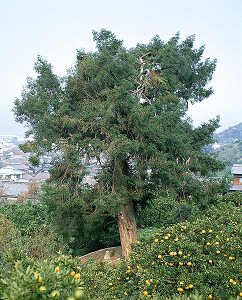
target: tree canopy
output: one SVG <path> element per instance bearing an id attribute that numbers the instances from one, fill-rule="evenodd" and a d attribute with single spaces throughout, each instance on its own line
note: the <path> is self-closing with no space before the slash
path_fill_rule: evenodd
<path id="1" fill-rule="evenodd" d="M 27 125 L 29 129 L 27 133 L 33 139 L 21 147 L 26 151 L 33 152 L 32 162 L 37 163 L 37 157 L 46 152 L 56 152 L 57 158 L 51 172 L 51 182 L 56 187 L 67 188 L 72 198 L 82 197 L 84 212 L 91 214 L 99 211 L 117 217 L 124 254 L 128 257 L 130 250 L 130 243 L 135 240 L 135 206 L 139 203 L 145 204 L 146 199 L 155 190 L 175 190 L 177 195 L 188 196 L 190 192 L 190 183 L 198 177 L 206 176 L 222 168 L 222 164 L 212 157 L 202 151 L 203 147 L 213 142 L 213 134 L 218 125 L 218 119 L 208 121 L 195 129 L 187 115 L 189 105 L 204 100 L 212 94 L 212 88 L 207 86 L 215 69 L 216 60 L 203 59 L 204 47 L 194 48 L 195 37 L 191 36 L 180 42 L 178 33 L 165 43 L 157 35 L 147 44 L 138 44 L 135 48 L 125 49 L 122 41 L 118 40 L 112 32 L 104 30 L 92 34 L 97 47 L 95 53 L 78 50 L 75 64 L 65 77 L 61 78 L 54 74 L 51 65 L 39 56 L 35 64 L 36 78 L 28 80 L 21 97 L 15 100 L 14 112 L 18 121 Z M 87 170 L 86 166 L 94 161 L 98 168 L 95 185 L 87 187 L 82 183 Z"/>

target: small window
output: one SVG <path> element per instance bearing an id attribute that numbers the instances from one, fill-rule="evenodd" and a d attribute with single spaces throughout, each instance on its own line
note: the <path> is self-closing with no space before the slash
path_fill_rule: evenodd
<path id="1" fill-rule="evenodd" d="M 239 178 L 239 183 L 242 184 L 242 178 Z"/>

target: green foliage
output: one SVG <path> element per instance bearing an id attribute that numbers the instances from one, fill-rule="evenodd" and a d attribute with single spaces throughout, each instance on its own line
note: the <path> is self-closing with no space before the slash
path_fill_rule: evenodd
<path id="1" fill-rule="evenodd" d="M 194 49 L 194 35 L 180 42 L 178 34 L 165 43 L 156 36 L 148 45 L 140 45 L 130 50 L 125 49 L 120 41 L 109 31 L 103 30 L 94 33 L 94 40 L 97 45 L 97 51 L 93 53 L 78 52 L 76 64 L 66 77 L 61 79 L 53 73 L 51 65 L 39 56 L 35 65 L 37 79 L 29 79 L 20 99 L 16 99 L 14 111 L 17 121 L 26 123 L 31 129 L 31 133 L 34 139 L 34 147 L 28 150 L 38 155 L 49 150 L 59 151 L 61 156 L 52 173 L 52 180 L 74 186 L 74 181 L 79 184 L 85 174 L 82 159 L 94 159 L 101 164 L 98 176 L 99 196 L 99 207 L 104 206 L 106 211 L 112 214 L 117 212 L 119 208 L 128 198 L 135 202 L 144 200 L 148 188 L 171 188 L 180 189 L 180 179 L 184 177 L 188 170 L 205 175 L 222 168 L 221 164 L 201 151 L 203 147 L 213 141 L 213 132 L 218 126 L 218 120 L 213 120 L 194 129 L 186 115 L 189 103 L 200 102 L 212 93 L 212 89 L 206 87 L 215 69 L 216 61 L 208 59 L 203 60 L 204 47 Z M 151 176 L 146 172 L 151 170 Z M 104 197 L 108 201 L 102 201 Z"/>
<path id="2" fill-rule="evenodd" d="M 10 299 L 23 300 L 27 299 L 31 300 L 46 299 L 70 299 L 66 297 L 76 296 L 74 299 L 87 299 L 83 297 L 83 284 L 79 278 L 75 278 L 70 275 L 70 270 L 76 270 L 77 275 L 80 269 L 78 266 L 78 261 L 67 257 L 67 256 L 62 255 L 51 261 L 43 261 L 34 263 L 26 268 L 22 265 L 20 261 L 16 262 L 15 266 L 9 274 L 0 279 L 0 299 Z"/>
<path id="3" fill-rule="evenodd" d="M 205 216 L 193 223 L 184 223 L 172 226 L 148 238 L 147 237 L 138 242 L 134 245 L 132 255 L 130 261 L 122 263 L 116 270 L 107 271 L 106 280 L 93 278 L 93 284 L 101 291 L 105 291 L 101 296 L 105 299 L 112 298 L 115 294 L 118 299 L 125 299 L 125 292 L 131 297 L 135 299 L 145 299 L 144 293 L 160 295 L 162 300 L 169 295 L 180 294 L 189 295 L 197 291 L 206 298 L 211 294 L 215 300 L 218 296 L 223 299 L 227 299 L 231 296 L 238 296 L 240 291 L 239 285 L 241 280 L 240 276 L 241 240 L 241 211 L 231 203 L 221 203 L 219 207 L 215 207 L 207 212 Z M 110 281 L 112 284 L 111 289 L 109 285 Z M 95 298 L 95 293 L 91 296 Z"/>
<path id="4" fill-rule="evenodd" d="M 132 298 L 137 299 L 146 299 L 145 292 L 149 295 L 158 295 L 162 299 L 170 295 L 179 294 L 189 295 L 196 291 L 207 299 L 208 295 L 212 295 L 214 299 L 218 298 L 227 299 L 231 296 L 235 297 L 239 295 L 240 291 L 240 266 L 241 250 L 240 246 L 241 242 L 241 211 L 231 203 L 221 203 L 219 206 L 209 210 L 203 218 L 197 220 L 193 223 L 184 223 L 169 227 L 152 236 L 144 238 L 133 246 L 133 250 L 130 261 L 124 262 L 115 268 L 105 270 L 105 280 L 96 276 L 89 279 L 92 280 L 92 285 L 97 287 L 101 297 L 105 299 L 112 298 L 115 296 L 119 299 L 125 299 L 125 293 Z M 90 296 L 95 298 L 96 292 Z M 93 287 L 89 289 L 93 292 Z M 111 288 L 109 283 L 112 283 Z"/>
<path id="5" fill-rule="evenodd" d="M 39 158 L 36 156 L 30 156 L 29 161 L 33 166 L 39 166 Z"/>
<path id="6" fill-rule="evenodd" d="M 67 247 L 64 243 L 61 237 L 57 235 L 53 228 L 47 220 L 46 207 L 30 203 L 29 203 L 19 205 L 15 204 L 8 204 L 0 207 L 0 262 L 6 269 L 8 264 L 12 265 L 18 260 L 23 260 L 26 264 L 31 259 L 39 260 L 48 258 L 56 254 L 58 250 L 67 251 Z"/>
<path id="7" fill-rule="evenodd" d="M 173 294 L 179 292 L 178 288 L 181 288 L 180 293 L 190 294 L 194 289 L 204 296 L 210 294 L 217 298 L 228 299 L 230 295 L 235 296 L 239 295 L 240 273 L 239 267 L 241 255 L 240 242 L 241 244 L 241 211 L 232 204 L 223 203 L 217 208 L 215 207 L 207 212 L 206 216 L 192 223 L 185 223 L 170 227 L 148 239 L 142 241 L 134 246 L 133 257 L 134 261 L 142 266 L 140 283 L 142 286 L 143 290 L 147 290 L 150 295 L 154 291 L 160 290 L 163 295 Z M 230 282 L 230 279 L 236 281 L 236 285 Z M 158 279 L 157 288 L 153 287 Z M 190 284 L 192 284 L 193 288 L 187 288 Z M 146 285 L 146 279 L 151 283 Z M 144 253 L 150 253 L 146 256 Z"/>
<path id="8" fill-rule="evenodd" d="M 121 260 L 120 264 L 108 265 L 101 262 L 82 264 L 78 258 L 74 259 L 63 255 L 42 262 L 30 262 L 29 267 L 23 266 L 19 262 L 6 273 L 0 272 L 0 295 L 0 299 L 41 299 L 48 299 L 52 297 L 58 299 L 65 299 L 69 296 L 78 299 L 75 295 L 76 289 L 81 288 L 82 299 L 106 300 L 113 299 L 151 299 L 155 300 L 162 299 L 198 300 L 203 299 L 238 299 L 240 292 L 241 278 L 240 273 L 241 251 L 241 207 L 235 205 L 233 201 L 221 201 L 218 205 L 211 208 L 204 215 L 193 222 L 185 222 L 167 227 L 148 236 L 142 236 L 138 242 L 134 244 L 132 254 L 129 260 Z"/>
<path id="9" fill-rule="evenodd" d="M 48 215 L 47 206 L 38 204 L 34 204 L 30 202 L 25 203 L 17 204 L 16 203 L 6 204 L 0 207 L 0 213 L 4 215 L 9 221 L 13 223 L 16 228 L 20 231 L 22 235 L 32 235 L 41 228 L 47 227 L 50 223 L 50 219 Z"/>
<path id="10" fill-rule="evenodd" d="M 153 226 L 157 227 L 166 226 L 188 220 L 192 221 L 196 219 L 198 215 L 204 214 L 212 205 L 216 205 L 223 200 L 222 193 L 228 190 L 228 180 L 225 178 L 217 180 L 199 180 L 195 178 L 187 183 L 184 179 L 182 193 L 180 193 L 181 197 L 175 193 L 171 194 L 162 192 L 155 194 L 154 197 L 148 200 L 144 207 L 140 206 L 137 207 L 137 224 L 142 227 Z M 237 197 L 241 197 L 239 193 Z M 228 195 L 227 198 L 230 199 Z"/>
<path id="11" fill-rule="evenodd" d="M 242 164 L 242 140 L 223 145 L 214 152 L 217 154 L 218 159 L 227 163 L 228 165 L 225 171 L 231 173 L 231 168 L 233 164 Z"/>
<path id="12" fill-rule="evenodd" d="M 7 260 L 7 262 L 12 261 L 10 262 L 20 259 L 24 258 L 24 256 L 21 247 L 22 246 L 24 245 L 20 233 L 15 227 L 4 215 L 0 214 L 0 265 L 2 268 Z"/>
<path id="13" fill-rule="evenodd" d="M 240 192 L 231 192 L 233 193 L 229 193 L 225 195 L 224 194 L 223 200 L 226 202 L 230 201 L 234 203 L 235 205 L 239 207 L 240 205 L 241 207 L 242 201 L 242 193 Z"/>
<path id="14" fill-rule="evenodd" d="M 207 298 L 203 296 L 196 293 L 197 294 L 192 294 L 188 296 L 175 296 L 168 298 L 161 297 L 157 297 L 151 298 L 154 300 L 159 300 L 163 299 L 170 300 L 202 300 L 209 299 L 209 298 Z M 239 300 L 240 298 L 240 296 L 236 296 L 238 297 L 229 297 L 228 300 Z M 210 299 L 214 299 L 215 298 L 211 298 Z"/>
<path id="15" fill-rule="evenodd" d="M 15 100 L 14 112 L 17 120 L 30 128 L 28 135 L 32 138 L 23 149 L 32 153 L 32 163 L 37 164 L 39 155 L 51 151 L 57 154 L 56 160 L 51 171 L 50 188 L 45 197 L 49 199 L 46 203 L 50 206 L 60 205 L 53 216 L 64 233 L 60 220 L 71 229 L 67 231 L 76 242 L 77 230 L 82 237 L 88 230 L 85 225 L 93 224 L 95 233 L 106 231 L 105 222 L 111 218 L 116 219 L 125 204 L 136 207 L 140 204 L 143 208 L 154 192 L 161 190 L 174 190 L 181 198 L 190 193 L 189 189 L 192 184 L 194 176 L 209 176 L 225 166 L 212 156 L 205 154 L 202 150 L 205 145 L 213 143 L 213 133 L 218 127 L 219 120 L 215 119 L 194 128 L 187 114 L 189 105 L 204 100 L 212 94 L 212 88 L 207 86 L 215 69 L 216 61 L 203 58 L 204 47 L 194 48 L 195 36 L 190 36 L 181 42 L 178 33 L 165 43 L 156 35 L 149 44 L 138 44 L 134 49 L 125 49 L 122 42 L 116 38 L 113 33 L 103 29 L 99 32 L 92 32 L 97 50 L 93 53 L 78 51 L 75 64 L 65 77 L 61 78 L 54 74 L 51 66 L 44 58 L 38 57 L 35 66 L 36 78 L 28 80 L 20 98 Z M 88 173 L 86 167 L 90 164 L 96 164 L 96 183 L 92 186 L 84 185 L 83 178 Z M 50 193 L 54 193 L 56 188 L 56 194 L 51 201 Z M 78 207 L 82 213 L 76 214 Z M 97 227 L 97 220 L 101 223 Z"/>
<path id="16" fill-rule="evenodd" d="M 137 224 L 142 227 L 153 226 L 162 227 L 160 226 L 165 226 L 189 219 L 198 214 L 199 210 L 198 206 L 193 203 L 187 202 L 184 200 L 179 201 L 175 197 L 167 196 L 168 197 L 156 195 L 158 196 L 148 202 L 145 208 L 140 207 L 137 211 Z"/>
<path id="17" fill-rule="evenodd" d="M 119 245 L 120 243 L 117 225 L 114 218 L 110 216 L 102 216 L 98 210 L 90 214 L 89 209 L 94 200 L 86 197 L 89 195 L 83 193 L 78 195 L 74 198 L 70 197 L 70 194 L 64 186 L 56 188 L 49 184 L 44 186 L 44 193 L 41 200 L 48 209 L 47 210 L 48 215 L 51 216 L 52 223 L 57 231 L 64 239 L 71 249 L 73 255 L 82 255 L 95 250 L 112 246 Z"/>

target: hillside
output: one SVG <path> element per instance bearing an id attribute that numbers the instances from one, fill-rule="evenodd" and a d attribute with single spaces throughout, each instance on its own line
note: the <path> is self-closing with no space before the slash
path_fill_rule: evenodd
<path id="1" fill-rule="evenodd" d="M 228 164 L 224 171 L 222 172 L 225 173 L 230 172 L 233 164 L 242 164 L 242 139 L 241 141 L 237 141 L 233 143 L 226 144 L 221 146 L 220 148 L 216 149 L 216 152 L 218 156 L 218 160 L 219 159 L 225 162 L 228 162 Z"/>
<path id="2" fill-rule="evenodd" d="M 242 140 L 242 122 L 225 130 L 220 133 L 216 134 L 214 136 L 218 144 L 225 144 L 232 143 L 237 140 Z"/>
<path id="3" fill-rule="evenodd" d="M 239 141 L 221 146 L 218 150 L 219 158 L 224 161 L 226 161 L 226 160 L 231 162 L 231 164 L 236 164 L 234 163 L 242 164 L 242 140 L 240 141 Z"/>
<path id="4" fill-rule="evenodd" d="M 219 159 L 225 162 L 229 162 L 223 173 L 230 172 L 233 164 L 242 164 L 242 122 L 230 128 L 229 128 L 218 134 L 215 134 L 215 138 L 220 146 L 219 148 L 216 148 L 215 152 L 218 156 Z"/>

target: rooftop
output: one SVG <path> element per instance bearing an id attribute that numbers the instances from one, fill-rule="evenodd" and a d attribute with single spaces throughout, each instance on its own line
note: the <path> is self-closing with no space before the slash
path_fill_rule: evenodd
<path id="1" fill-rule="evenodd" d="M 26 183 L 7 182 L 2 182 L 0 188 L 3 189 L 4 195 L 13 196 L 19 196 L 17 195 L 22 194 L 28 190 L 28 184 Z"/>
<path id="2" fill-rule="evenodd" d="M 21 170 L 19 171 L 23 170 L 27 170 L 30 168 L 24 164 L 13 164 L 9 165 L 11 164 L 7 165 L 6 164 L 5 168 L 12 168 L 16 170 Z"/>
<path id="3" fill-rule="evenodd" d="M 233 185 L 230 187 L 230 191 L 242 191 L 242 185 Z"/>
<path id="4" fill-rule="evenodd" d="M 242 176 L 242 164 L 233 164 L 231 172 L 233 173 L 231 174 L 241 174 Z"/>
<path id="5" fill-rule="evenodd" d="M 7 175 L 5 176 L 14 175 L 20 175 L 24 173 L 21 171 L 15 170 L 14 168 L 10 167 L 3 167 L 5 168 L 1 168 L 0 171 L 0 175 Z"/>

